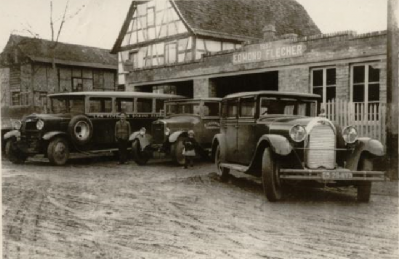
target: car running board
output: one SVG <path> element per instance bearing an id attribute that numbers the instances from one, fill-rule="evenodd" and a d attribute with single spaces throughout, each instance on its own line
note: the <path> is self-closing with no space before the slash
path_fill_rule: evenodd
<path id="1" fill-rule="evenodd" d="M 222 163 L 221 162 L 220 167 L 227 168 L 231 170 L 233 170 L 241 172 L 245 172 L 247 171 L 249 167 L 247 166 L 240 165 L 238 164 Z"/>

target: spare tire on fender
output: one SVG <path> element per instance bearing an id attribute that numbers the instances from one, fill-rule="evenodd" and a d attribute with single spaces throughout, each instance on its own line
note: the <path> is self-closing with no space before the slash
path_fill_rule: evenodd
<path id="1" fill-rule="evenodd" d="M 90 142 L 92 138 L 93 134 L 93 125 L 91 121 L 87 116 L 83 115 L 75 115 L 71 120 L 68 125 L 68 132 L 71 139 L 74 144 L 79 145 L 84 145 Z"/>

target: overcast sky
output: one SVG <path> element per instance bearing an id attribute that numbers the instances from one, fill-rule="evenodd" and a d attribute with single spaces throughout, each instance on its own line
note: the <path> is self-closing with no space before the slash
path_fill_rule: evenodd
<path id="1" fill-rule="evenodd" d="M 71 15 L 81 8 L 84 7 L 78 14 L 66 22 L 59 41 L 111 49 L 112 48 L 127 13 L 131 0 L 69 0 L 68 14 Z M 353 30 L 361 33 L 386 29 L 387 23 L 387 0 L 297 0 L 304 7 L 323 33 L 327 33 L 348 30 Z M 11 33 L 30 36 L 35 32 L 40 38 L 51 39 L 50 20 L 50 0 L 0 0 L 0 52 L 4 47 Z M 67 0 L 53 0 L 53 7 L 54 20 L 59 20 L 63 13 Z"/>

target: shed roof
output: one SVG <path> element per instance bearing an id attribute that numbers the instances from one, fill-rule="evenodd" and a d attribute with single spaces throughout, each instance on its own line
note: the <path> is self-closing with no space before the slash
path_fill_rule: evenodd
<path id="1" fill-rule="evenodd" d="M 142 98 L 154 98 L 165 99 L 180 98 L 184 98 L 184 96 L 179 95 L 167 94 L 153 93 L 141 92 L 137 92 L 125 91 L 127 92 L 119 91 L 87 91 L 83 92 L 60 93 L 52 94 L 48 95 L 48 97 L 59 97 L 66 96 L 64 97 L 78 96 L 82 96 L 103 97 L 111 97 L 133 98 L 137 97 Z"/>
<path id="2" fill-rule="evenodd" d="M 101 68 L 110 69 L 117 69 L 117 55 L 110 53 L 110 50 L 91 47 L 81 45 L 69 44 L 58 42 L 55 48 L 55 63 L 60 64 Z M 7 44 L 2 54 L 3 55 L 16 47 L 22 52 L 22 54 L 34 61 L 48 63 L 52 63 L 52 50 L 54 42 L 38 38 L 34 38 L 17 35 L 11 35 Z"/>

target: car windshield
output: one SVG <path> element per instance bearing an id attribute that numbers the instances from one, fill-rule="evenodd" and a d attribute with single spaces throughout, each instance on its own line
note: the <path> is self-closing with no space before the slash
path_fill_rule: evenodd
<path id="1" fill-rule="evenodd" d="M 65 97 L 52 97 L 51 100 L 51 113 L 55 114 L 60 113 L 85 113 L 84 97 L 76 97 L 72 98 L 63 96 Z"/>
<path id="2" fill-rule="evenodd" d="M 260 109 L 259 113 L 261 117 L 269 115 L 279 114 L 292 115 L 315 116 L 316 108 L 316 102 L 311 100 L 304 100 L 286 99 L 280 98 L 282 99 L 272 98 L 262 98 L 260 104 Z"/>

